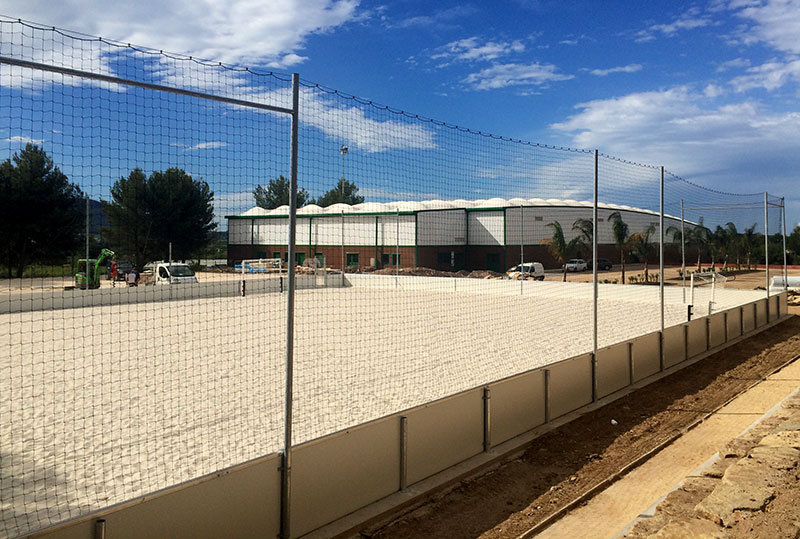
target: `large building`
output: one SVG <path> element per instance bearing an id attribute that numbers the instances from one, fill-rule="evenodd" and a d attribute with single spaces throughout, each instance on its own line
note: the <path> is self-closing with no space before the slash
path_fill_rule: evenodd
<path id="1" fill-rule="evenodd" d="M 503 271 L 520 261 L 539 261 L 550 268 L 559 266 L 545 244 L 554 235 L 549 223 L 560 222 L 567 242 L 578 234 L 572 227 L 577 219 L 592 219 L 592 203 L 551 199 L 491 199 L 485 200 L 436 200 L 417 202 L 364 203 L 355 205 L 337 204 L 323 208 L 312 204 L 297 210 L 297 262 L 302 264 L 309 257 L 324 258 L 327 267 L 358 266 L 417 266 L 449 271 L 483 269 Z M 228 259 L 231 264 L 254 258 L 288 258 L 288 205 L 271 210 L 255 207 L 240 215 L 228 216 Z M 651 224 L 658 226 L 659 214 L 653 211 L 609 204 L 600 204 L 598 214 L 599 256 L 618 261 L 618 254 L 607 217 L 618 210 L 632 234 L 644 230 Z M 665 227 L 680 227 L 680 220 L 669 216 L 665 218 Z"/>

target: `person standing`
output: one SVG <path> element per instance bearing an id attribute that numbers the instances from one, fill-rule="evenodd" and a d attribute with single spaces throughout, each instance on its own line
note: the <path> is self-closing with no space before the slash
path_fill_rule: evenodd
<path id="1" fill-rule="evenodd" d="M 112 258 L 110 273 L 111 278 L 112 282 L 112 287 L 116 287 L 115 286 L 117 280 L 118 272 L 118 268 L 116 258 L 114 258 L 113 260 Z"/>
<path id="2" fill-rule="evenodd" d="M 133 287 L 138 286 L 138 282 L 139 278 L 138 273 L 135 267 L 126 275 L 127 284 L 129 287 Z"/>

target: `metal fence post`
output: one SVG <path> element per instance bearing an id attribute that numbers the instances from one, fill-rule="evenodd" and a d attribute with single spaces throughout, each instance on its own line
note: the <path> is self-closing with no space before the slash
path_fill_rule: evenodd
<path id="1" fill-rule="evenodd" d="M 685 250 L 684 214 L 684 202 L 681 198 L 681 244 L 682 272 L 681 270 L 682 278 L 682 296 L 683 302 L 685 305 L 686 301 L 685 287 L 686 275 Z"/>
<path id="2" fill-rule="evenodd" d="M 341 269 L 341 284 L 344 288 L 345 280 L 345 270 L 346 266 L 345 253 L 345 222 L 344 209 L 341 212 Z"/>
<path id="3" fill-rule="evenodd" d="M 788 291 L 788 271 L 787 262 L 786 239 L 786 226 L 785 203 L 785 199 L 783 196 L 781 199 L 781 207 L 782 229 L 783 253 L 783 269 L 784 291 Z"/>
<path id="4" fill-rule="evenodd" d="M 664 285 L 664 240 L 665 236 L 664 223 L 664 166 L 660 167 L 660 203 L 659 226 L 659 288 L 660 310 L 660 328 L 663 335 L 665 327 L 665 308 Z"/>
<path id="5" fill-rule="evenodd" d="M 592 400 L 597 401 L 597 361 L 598 339 L 598 265 L 597 261 L 598 233 L 598 165 L 599 153 L 597 149 L 594 152 L 594 168 L 593 189 L 594 193 L 593 204 L 593 219 L 592 250 L 593 262 L 592 266 L 593 278 L 593 337 L 592 360 Z"/>
<path id="6" fill-rule="evenodd" d="M 769 320 L 769 237 L 768 214 L 768 193 L 764 192 L 764 213 L 765 221 L 764 225 L 765 245 L 765 286 L 767 302 L 766 308 L 767 320 Z"/>
<path id="7" fill-rule="evenodd" d="M 299 116 L 299 74 L 292 74 L 292 96 L 293 100 L 291 130 L 291 169 L 290 192 L 288 273 L 286 344 L 286 371 L 283 461 L 281 479 L 281 505 L 280 534 L 283 539 L 289 539 L 291 535 L 290 526 L 292 443 L 293 357 L 294 310 L 295 288 L 296 214 L 297 206 L 298 138 Z"/>

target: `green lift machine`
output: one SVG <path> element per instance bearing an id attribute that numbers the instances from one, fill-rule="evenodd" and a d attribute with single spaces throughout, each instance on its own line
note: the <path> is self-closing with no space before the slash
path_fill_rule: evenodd
<path id="1" fill-rule="evenodd" d="M 83 271 L 80 271 L 75 274 L 75 286 L 80 289 L 96 289 L 100 287 L 100 282 L 101 268 L 105 269 L 105 262 L 116 254 L 109 249 L 103 248 L 99 256 L 95 259 L 80 259 L 78 262 L 78 269 L 83 268 Z M 87 279 L 86 270 L 88 265 L 89 275 Z"/>

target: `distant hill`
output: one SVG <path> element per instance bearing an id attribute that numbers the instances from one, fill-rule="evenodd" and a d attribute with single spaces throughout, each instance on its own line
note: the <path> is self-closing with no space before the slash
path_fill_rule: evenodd
<path id="1" fill-rule="evenodd" d="M 108 227 L 108 218 L 103 209 L 101 202 L 96 200 L 90 199 L 89 204 L 89 230 L 91 235 L 100 235 L 102 227 Z"/>

